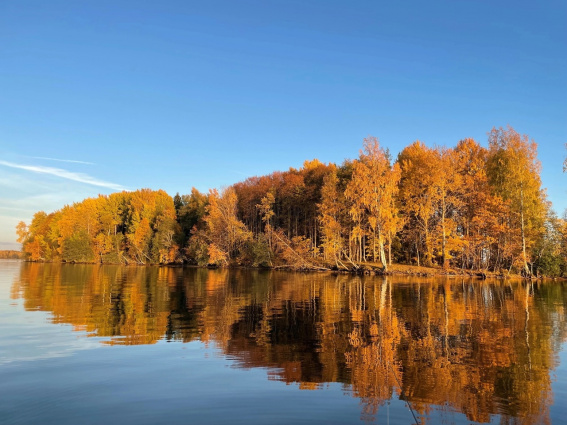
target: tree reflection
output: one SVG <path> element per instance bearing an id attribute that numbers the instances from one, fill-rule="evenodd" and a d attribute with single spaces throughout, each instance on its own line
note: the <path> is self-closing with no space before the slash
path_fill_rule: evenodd
<path id="1" fill-rule="evenodd" d="M 316 389 L 329 382 L 340 382 L 363 402 L 363 417 L 374 417 L 382 405 L 395 395 L 407 399 L 425 424 L 433 409 L 463 412 L 470 421 L 489 422 L 492 415 L 500 414 L 504 423 L 536 424 L 549 423 L 549 407 L 553 401 L 550 372 L 556 365 L 556 355 L 567 334 L 566 314 L 567 291 L 564 283 L 521 282 L 485 282 L 451 279 L 384 278 L 343 275 L 151 267 L 131 267 L 27 263 L 23 265 L 19 279 L 12 287 L 13 298 L 23 297 L 25 309 L 51 311 L 54 323 L 71 323 L 74 328 L 105 339 L 107 344 L 150 344 L 162 339 L 185 341 L 199 340 L 217 346 L 241 368 L 269 367 L 269 379 L 298 384 L 301 389 Z"/>

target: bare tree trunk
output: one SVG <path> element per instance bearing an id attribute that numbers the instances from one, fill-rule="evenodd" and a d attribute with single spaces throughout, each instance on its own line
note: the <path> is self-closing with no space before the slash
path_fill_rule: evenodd
<path id="1" fill-rule="evenodd" d="M 386 259 L 384 248 L 384 243 L 382 235 L 382 234 L 379 230 L 379 236 L 378 234 L 379 240 L 379 241 L 380 260 L 382 264 L 384 271 L 387 271 L 388 265 Z"/>
<path id="2" fill-rule="evenodd" d="M 447 265 L 446 250 L 446 238 L 445 217 L 445 196 L 443 196 L 442 199 L 442 262 L 444 269 Z"/>
<path id="3" fill-rule="evenodd" d="M 392 264 L 392 240 L 391 231 L 389 231 L 388 234 L 388 265 L 391 266 Z"/>
<path id="4" fill-rule="evenodd" d="M 428 228 L 427 222 L 426 221 L 424 229 L 425 235 L 425 254 L 424 265 L 427 266 L 431 266 L 432 264 L 432 257 L 431 246 Z"/>
<path id="5" fill-rule="evenodd" d="M 527 262 L 526 246 L 525 233 L 524 209 L 523 194 L 523 189 L 521 189 L 520 194 L 520 208 L 521 226 L 522 248 L 523 261 L 524 265 L 524 269 L 526 276 L 531 276 L 531 274 Z"/>
<path id="6" fill-rule="evenodd" d="M 377 258 L 376 253 L 376 230 L 374 227 L 373 232 L 373 261 L 376 261 Z"/>

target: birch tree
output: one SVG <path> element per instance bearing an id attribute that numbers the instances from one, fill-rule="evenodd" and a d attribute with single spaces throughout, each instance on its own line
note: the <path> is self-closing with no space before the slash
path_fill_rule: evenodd
<path id="1" fill-rule="evenodd" d="M 527 135 L 521 135 L 508 125 L 507 129 L 499 128 L 493 128 L 489 135 L 489 153 L 487 165 L 487 174 L 491 185 L 496 194 L 509 203 L 508 220 L 517 237 L 520 246 L 512 247 L 517 253 L 515 259 L 521 266 L 525 275 L 532 275 L 528 264 L 531 262 L 530 251 L 542 229 L 545 213 L 544 193 L 541 188 L 541 181 L 540 177 L 541 165 L 537 157 L 537 145 L 534 141 L 530 141 Z"/>
<path id="2" fill-rule="evenodd" d="M 358 160 L 354 162 L 354 168 L 352 178 L 347 187 L 345 193 L 346 198 L 352 201 L 354 205 L 351 212 L 354 219 L 361 222 L 370 238 L 372 246 L 372 255 L 375 262 L 379 259 L 385 269 L 389 268 L 385 253 L 385 245 L 391 243 L 391 236 L 397 224 L 395 218 L 397 214 L 395 199 L 400 178 L 400 169 L 396 166 L 392 167 L 387 152 L 379 144 L 378 140 L 374 136 L 364 139 L 363 147 Z"/>

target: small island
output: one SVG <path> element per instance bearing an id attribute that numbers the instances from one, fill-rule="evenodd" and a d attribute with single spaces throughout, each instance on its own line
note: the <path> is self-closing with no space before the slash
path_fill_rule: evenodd
<path id="1" fill-rule="evenodd" d="M 536 144 L 510 127 L 490 131 L 487 150 L 473 139 L 463 139 L 453 148 L 429 147 L 417 141 L 402 150 L 395 161 L 374 136 L 366 138 L 358 158 L 339 164 L 305 161 L 302 168 L 250 178 L 219 191 L 214 189 L 204 194 L 193 188 L 190 194 L 172 197 L 162 190 L 143 189 L 131 192 L 124 191 L 87 199 L 51 213 L 36 212 L 30 225 L 20 222 L 16 229 L 27 260 L 35 261 L 129 264 L 190 264 L 213 267 L 243 266 L 305 270 L 338 270 L 356 272 L 438 274 L 467 273 L 481 276 L 519 274 L 525 277 L 558 277 L 566 274 L 567 226 L 551 209 L 541 184 Z"/>

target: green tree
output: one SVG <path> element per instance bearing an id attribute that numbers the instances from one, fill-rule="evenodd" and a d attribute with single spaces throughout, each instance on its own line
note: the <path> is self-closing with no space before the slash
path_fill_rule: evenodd
<path id="1" fill-rule="evenodd" d="M 75 233 L 69 238 L 65 240 L 63 247 L 63 259 L 67 262 L 92 262 L 94 259 L 94 253 L 91 246 L 91 238 L 85 230 Z"/>
<path id="2" fill-rule="evenodd" d="M 208 205 L 208 199 L 207 195 L 200 192 L 195 188 L 193 187 L 190 195 L 183 195 L 181 199 L 181 203 L 178 202 L 179 207 L 177 210 L 177 222 L 179 223 L 180 229 L 177 238 L 177 243 L 182 247 L 186 246 L 191 235 L 192 230 L 202 222 L 203 218 L 206 214 L 206 209 Z"/>
<path id="3" fill-rule="evenodd" d="M 539 276 L 557 277 L 561 275 L 562 271 L 565 267 L 565 258 L 562 254 L 563 232 L 565 224 L 563 220 L 559 219 L 553 210 L 549 209 L 544 224 L 544 230 L 537 239 L 533 250 L 534 254 L 534 273 Z"/>

